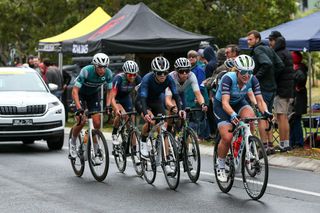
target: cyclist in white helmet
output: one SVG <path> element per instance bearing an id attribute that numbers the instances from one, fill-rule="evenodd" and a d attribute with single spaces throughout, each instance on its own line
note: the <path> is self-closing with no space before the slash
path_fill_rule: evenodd
<path id="1" fill-rule="evenodd" d="M 110 69 L 108 69 L 109 63 L 109 58 L 106 54 L 102 53 L 98 53 L 93 56 L 92 64 L 86 66 L 81 69 L 80 73 L 75 80 L 75 84 L 72 91 L 72 97 L 75 103 L 76 111 L 76 117 L 77 123 L 81 120 L 80 125 L 75 124 L 73 127 L 73 134 L 69 142 L 69 153 L 71 158 L 75 158 L 77 154 L 76 153 L 76 139 L 86 122 L 82 115 L 86 106 L 90 112 L 101 111 L 100 102 L 100 87 L 107 83 L 107 95 L 106 106 L 109 107 L 110 105 L 110 101 L 109 94 L 112 87 L 112 73 Z M 95 130 L 100 128 L 100 114 L 96 114 L 92 115 L 93 123 Z M 96 163 L 100 160 L 97 156 Z"/>
<path id="2" fill-rule="evenodd" d="M 113 80 L 113 85 L 110 96 L 111 100 L 111 104 L 115 115 L 113 126 L 112 136 L 113 144 L 118 146 L 120 143 L 116 136 L 119 125 L 120 117 L 121 113 L 129 112 L 133 111 L 133 104 L 131 96 L 131 92 L 133 92 L 136 86 L 141 83 L 141 78 L 138 74 L 139 70 L 138 64 L 130 59 L 123 64 L 122 68 L 123 72 L 116 75 Z"/>
<path id="3" fill-rule="evenodd" d="M 191 64 L 190 62 L 187 58 L 181 57 L 176 60 L 174 65 L 175 69 L 176 70 L 169 73 L 169 74 L 173 79 L 175 83 L 180 97 L 182 109 L 186 107 L 185 93 L 183 92 L 190 86 L 191 86 L 196 98 L 197 103 L 201 106 L 203 111 L 207 111 L 207 106 L 205 105 L 205 101 L 200 91 L 199 85 L 197 79 L 195 75 L 191 70 Z M 165 100 L 166 106 L 169 111 L 169 114 L 177 113 L 177 106 L 175 100 L 173 100 L 172 95 L 170 88 L 167 88 L 165 92 Z M 170 131 L 172 126 L 171 122 L 168 122 L 168 130 Z"/>
<path id="4" fill-rule="evenodd" d="M 253 110 L 245 98 L 248 93 L 253 93 L 256 99 L 259 110 L 264 113 L 264 115 L 270 119 L 272 119 L 272 114 L 268 112 L 267 107 L 262 97 L 259 83 L 256 77 L 252 75 L 255 65 L 253 59 L 247 55 L 239 55 L 234 61 L 234 66 L 235 72 L 227 72 L 222 78 L 215 96 L 213 108 L 221 138 L 218 150 L 218 177 L 221 182 L 227 182 L 227 177 L 225 171 L 225 159 L 231 143 L 232 135 L 229 131 L 232 127 L 232 124 L 236 125 L 239 122 L 238 117 L 254 117 L 255 115 Z"/>

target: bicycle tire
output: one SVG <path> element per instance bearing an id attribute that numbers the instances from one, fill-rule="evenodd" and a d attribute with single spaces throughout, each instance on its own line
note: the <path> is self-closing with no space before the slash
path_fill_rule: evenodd
<path id="1" fill-rule="evenodd" d="M 106 177 L 108 173 L 109 165 L 109 155 L 107 143 L 105 138 L 103 134 L 100 130 L 92 130 L 92 138 L 96 137 L 96 140 L 98 144 L 98 147 L 97 154 L 96 153 L 94 146 L 92 148 L 92 142 L 89 136 L 88 145 L 88 151 L 87 149 L 89 166 L 92 174 L 97 181 L 102 182 Z M 99 158 L 103 163 L 99 164 L 101 165 L 96 164 L 94 160 L 95 158 L 98 153 L 99 154 Z M 101 168 L 101 172 L 97 172 L 100 170 Z"/>
<path id="2" fill-rule="evenodd" d="M 194 183 L 196 183 L 199 178 L 201 166 L 201 162 L 200 151 L 198 142 L 198 138 L 194 131 L 190 128 L 186 128 L 186 139 L 188 139 L 184 142 L 184 168 L 186 169 L 189 179 Z M 191 169 L 188 165 L 188 161 L 191 163 L 192 167 Z M 191 140 L 188 140 L 189 136 Z M 191 147 L 191 153 L 190 150 L 189 150 Z"/>
<path id="3" fill-rule="evenodd" d="M 164 132 L 164 139 L 166 138 L 168 139 L 169 155 L 171 156 L 170 159 L 166 161 L 164 157 L 163 148 L 161 149 L 162 153 L 162 157 L 163 157 L 161 165 L 162 168 L 165 176 L 165 178 L 170 189 L 174 190 L 178 187 L 180 179 L 180 164 L 178 151 L 176 146 L 176 142 L 173 136 L 170 132 Z M 168 173 L 167 172 L 165 167 L 167 166 L 165 165 L 169 165 L 173 171 L 172 174 Z"/>
<path id="4" fill-rule="evenodd" d="M 138 130 L 134 129 L 133 128 L 130 132 L 129 142 L 131 157 L 134 169 L 135 169 L 137 175 L 140 177 L 143 175 L 143 170 L 141 162 L 140 153 L 140 134 Z M 132 145 L 132 141 L 134 137 L 136 141 L 136 148 L 137 146 L 139 151 L 135 150 L 133 146 Z"/>
<path id="5" fill-rule="evenodd" d="M 269 169 L 268 166 L 268 160 L 267 155 L 264 149 L 264 147 L 260 139 L 255 136 L 249 136 L 248 141 L 250 148 L 250 155 L 246 154 L 246 148 L 244 149 L 241 161 L 242 166 L 241 170 L 243 181 L 244 186 L 247 193 L 252 199 L 257 200 L 261 198 L 264 194 L 267 186 Z M 248 172 L 249 167 L 251 167 L 255 170 L 253 174 Z M 251 151 L 254 150 L 254 145 L 257 151 L 257 152 L 252 154 Z M 250 175 L 246 175 L 246 171 L 248 174 Z"/>
<path id="6" fill-rule="evenodd" d="M 123 129 L 122 130 L 120 133 L 120 136 L 122 141 L 120 145 L 113 145 L 113 151 L 114 157 L 117 167 L 119 171 L 119 172 L 123 173 L 125 171 L 127 163 L 126 154 L 126 148 L 127 138 L 129 137 L 126 137 L 125 132 L 127 130 Z"/>
<path id="7" fill-rule="evenodd" d="M 218 185 L 218 186 L 222 192 L 227 193 L 230 191 L 233 185 L 234 181 L 235 171 L 233 159 L 233 151 L 230 145 L 229 151 L 226 157 L 226 165 L 228 168 L 226 167 L 226 173 L 228 177 L 227 181 L 226 183 L 220 182 L 217 175 L 218 163 L 217 161 L 218 157 L 218 146 L 220 142 L 221 141 L 217 142 L 216 142 L 214 147 L 214 151 L 213 155 L 214 155 L 213 161 L 215 178 Z"/>
<path id="8" fill-rule="evenodd" d="M 141 163 L 143 170 L 143 174 L 144 178 L 148 184 L 153 184 L 154 180 L 155 182 L 157 167 L 156 169 L 155 152 L 155 148 L 153 143 L 151 143 L 151 149 L 149 154 L 149 158 L 148 160 L 143 158 L 141 158 L 141 152 L 140 155 Z M 147 138 L 147 140 L 151 140 L 151 138 Z"/>
<path id="9" fill-rule="evenodd" d="M 84 172 L 85 166 L 84 154 L 82 148 L 82 140 L 80 135 L 79 135 L 76 141 L 76 148 L 81 147 L 77 153 L 77 157 L 75 158 L 70 158 L 70 163 L 71 161 L 72 168 L 74 172 L 77 177 L 81 177 L 82 176 Z M 73 129 L 71 128 L 69 135 L 69 142 L 72 136 Z"/>

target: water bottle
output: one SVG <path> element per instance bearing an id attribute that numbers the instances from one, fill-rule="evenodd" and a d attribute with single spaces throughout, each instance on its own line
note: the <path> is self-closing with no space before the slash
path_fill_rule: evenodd
<path id="1" fill-rule="evenodd" d="M 82 146 L 84 160 L 86 161 L 88 156 L 87 155 L 87 146 L 89 134 L 88 136 L 88 130 L 86 130 L 83 138 L 83 148 Z"/>
<path id="2" fill-rule="evenodd" d="M 240 133 L 237 138 L 236 136 L 235 142 L 234 140 L 233 144 L 233 148 L 234 156 L 237 157 L 238 155 L 239 150 L 241 145 L 242 140 L 242 136 Z"/>

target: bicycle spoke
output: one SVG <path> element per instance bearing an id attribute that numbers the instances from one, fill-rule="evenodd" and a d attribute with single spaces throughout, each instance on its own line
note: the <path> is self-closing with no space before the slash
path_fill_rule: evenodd
<path id="1" fill-rule="evenodd" d="M 78 153 L 76 158 L 71 158 L 70 160 L 73 170 L 76 175 L 76 176 L 81 177 L 83 174 L 85 166 L 84 158 L 83 153 L 84 155 L 82 148 L 82 142 L 80 135 L 79 136 L 76 141 L 77 153 Z M 71 128 L 69 135 L 69 141 L 72 136 L 72 130 Z"/>
<path id="2" fill-rule="evenodd" d="M 184 161 L 186 170 L 189 177 L 191 181 L 195 183 L 198 180 L 200 173 L 201 164 L 200 151 L 198 143 L 198 139 L 196 135 L 192 129 L 189 128 L 185 131 L 187 131 L 187 135 L 185 143 L 185 154 L 184 152 L 185 157 Z"/>

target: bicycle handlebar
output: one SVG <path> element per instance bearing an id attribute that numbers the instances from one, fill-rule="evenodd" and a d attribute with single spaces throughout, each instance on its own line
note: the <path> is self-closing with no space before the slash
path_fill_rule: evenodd
<path id="1" fill-rule="evenodd" d="M 83 114 L 80 116 L 79 115 L 80 118 L 78 124 L 77 122 L 77 126 L 79 126 L 82 120 L 83 116 L 90 117 L 91 117 L 91 115 L 99 113 L 106 113 L 106 110 L 96 111 L 90 111 L 90 112 L 87 110 L 85 110 Z"/>
<path id="2" fill-rule="evenodd" d="M 263 116 L 261 117 L 250 117 L 240 118 L 239 121 L 242 121 L 245 123 L 248 123 L 255 120 L 267 120 L 269 125 L 267 129 L 264 130 L 266 131 L 270 131 L 272 127 L 273 123 L 272 125 L 272 121 L 271 121 L 267 118 Z M 239 126 L 240 122 L 239 123 L 238 125 L 235 125 L 232 123 L 232 127 L 233 126 L 231 130 L 228 130 L 228 132 L 233 133 L 237 126 Z"/>
<path id="3" fill-rule="evenodd" d="M 173 115 L 161 115 L 155 116 L 151 119 L 154 120 L 164 120 L 170 118 L 179 118 L 179 115 L 175 114 Z"/>

